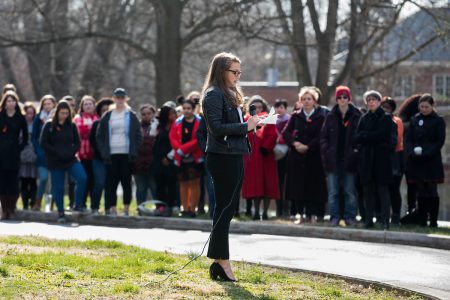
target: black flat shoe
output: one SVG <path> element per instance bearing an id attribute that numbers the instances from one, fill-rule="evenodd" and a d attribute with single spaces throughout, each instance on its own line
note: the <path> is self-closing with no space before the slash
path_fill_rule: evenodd
<path id="1" fill-rule="evenodd" d="M 236 280 L 234 279 L 229 278 L 222 267 L 219 263 L 213 262 L 215 263 L 212 263 L 209 270 L 210 276 L 210 277 L 212 280 L 216 280 L 232 282 L 236 282 Z"/>

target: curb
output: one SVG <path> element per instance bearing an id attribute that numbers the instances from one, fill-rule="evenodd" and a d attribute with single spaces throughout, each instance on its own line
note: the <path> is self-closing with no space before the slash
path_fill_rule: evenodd
<path id="1" fill-rule="evenodd" d="M 274 224 L 251 222 L 232 222 L 230 228 L 230 233 L 243 234 L 259 234 L 302 237 L 377 243 L 385 243 L 402 245 L 423 247 L 446 250 L 450 250 L 450 237 L 437 235 L 404 232 L 384 231 L 380 231 L 357 229 L 303 226 L 286 224 Z M 101 215 L 95 216 L 88 214 L 66 214 L 66 221 L 70 223 L 76 223 L 86 225 L 118 227 L 137 228 L 159 228 L 177 230 L 189 230 L 210 231 L 212 226 L 211 220 L 200 220 L 176 218 L 152 217 L 128 217 L 118 216 L 114 217 Z M 57 214 L 32 211 L 16 211 L 16 219 L 24 221 L 53 223 L 57 221 Z"/>

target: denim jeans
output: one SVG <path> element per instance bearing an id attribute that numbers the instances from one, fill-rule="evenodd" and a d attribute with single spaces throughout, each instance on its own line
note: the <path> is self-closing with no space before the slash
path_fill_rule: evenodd
<path id="1" fill-rule="evenodd" d="M 37 193 L 37 199 L 41 199 L 43 196 L 45 192 L 47 183 L 48 181 L 48 170 L 46 167 L 40 166 L 38 168 L 38 175 L 39 183 Z"/>
<path id="2" fill-rule="evenodd" d="M 340 219 L 339 194 L 340 186 L 342 185 L 344 193 L 345 204 L 344 215 L 344 219 L 355 219 L 357 212 L 357 193 L 355 183 L 355 174 L 353 173 L 345 172 L 342 161 L 337 166 L 336 172 L 328 173 L 327 176 L 328 198 L 331 219 L 335 218 Z"/>
<path id="3" fill-rule="evenodd" d="M 57 206 L 59 214 L 64 212 L 64 189 L 65 175 L 66 171 L 76 182 L 75 193 L 75 209 L 81 209 L 82 205 L 82 202 L 86 187 L 87 177 L 83 167 L 80 162 L 76 162 L 68 168 L 64 169 L 51 170 L 52 189 L 52 196 Z"/>
<path id="4" fill-rule="evenodd" d="M 150 190 L 150 198 L 154 199 L 155 197 L 155 190 L 153 189 L 154 183 L 153 185 L 153 180 L 154 180 L 152 175 L 149 171 L 148 174 L 144 175 L 134 175 L 136 186 L 136 195 L 137 203 L 140 204 L 148 200 L 148 190 Z"/>
<path id="5" fill-rule="evenodd" d="M 98 210 L 100 206 L 100 202 L 105 184 L 106 173 L 104 164 L 101 160 L 93 159 L 92 162 L 92 166 L 94 177 L 94 184 L 92 192 L 91 206 L 91 210 L 92 209 Z"/>

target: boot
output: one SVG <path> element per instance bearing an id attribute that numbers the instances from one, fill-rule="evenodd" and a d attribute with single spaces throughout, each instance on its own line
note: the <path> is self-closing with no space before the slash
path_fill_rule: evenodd
<path id="1" fill-rule="evenodd" d="M 255 198 L 254 201 L 255 208 L 255 212 L 253 218 L 253 220 L 260 220 L 260 214 L 259 212 L 261 199 L 259 198 Z"/>
<path id="2" fill-rule="evenodd" d="M 439 206 L 440 198 L 438 197 L 434 197 L 427 199 L 429 203 L 430 222 L 430 225 L 428 226 L 436 228 L 438 227 L 437 221 L 438 219 Z"/>
<path id="3" fill-rule="evenodd" d="M 263 220 L 268 220 L 268 210 L 270 202 L 270 199 L 266 197 L 263 200 L 263 214 L 262 216 Z"/>
<path id="4" fill-rule="evenodd" d="M 246 202 L 246 211 L 245 215 L 249 217 L 253 216 L 252 215 L 251 211 L 252 205 L 252 199 L 247 199 Z"/>

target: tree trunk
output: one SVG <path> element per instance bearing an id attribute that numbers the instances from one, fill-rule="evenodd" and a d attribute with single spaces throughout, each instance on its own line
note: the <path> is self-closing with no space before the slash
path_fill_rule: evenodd
<path id="1" fill-rule="evenodd" d="M 176 96 L 181 95 L 181 79 L 180 81 L 182 51 L 180 26 L 181 24 L 181 18 L 184 2 L 177 0 L 162 0 L 155 4 L 157 27 L 157 40 L 156 53 L 154 62 L 156 75 L 155 81 L 156 95 L 156 102 L 157 106 L 161 106 L 165 102 L 171 100 L 175 100 Z"/>

